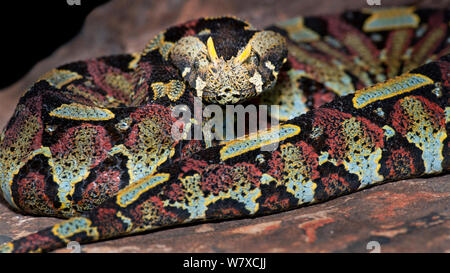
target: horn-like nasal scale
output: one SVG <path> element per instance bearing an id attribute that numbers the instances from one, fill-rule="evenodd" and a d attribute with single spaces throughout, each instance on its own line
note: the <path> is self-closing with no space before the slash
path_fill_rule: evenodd
<path id="1" fill-rule="evenodd" d="M 241 54 L 234 60 L 235 64 L 241 64 L 249 57 L 251 53 L 252 47 L 250 43 L 249 42 Z"/>
<path id="2" fill-rule="evenodd" d="M 212 61 L 216 61 L 218 58 L 217 52 L 216 52 L 213 41 L 211 36 L 210 36 L 207 41 L 207 47 L 209 56 Z"/>

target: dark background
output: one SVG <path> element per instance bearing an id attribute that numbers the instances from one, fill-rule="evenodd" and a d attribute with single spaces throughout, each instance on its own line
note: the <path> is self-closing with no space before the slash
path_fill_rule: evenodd
<path id="1" fill-rule="evenodd" d="M 73 37 L 78 34 L 82 27 L 86 17 L 95 7 L 108 2 L 108 0 L 58 0 L 56 1 L 10 1 L 7 6 L 2 6 L 0 20 L 2 43 L 2 55 L 1 60 L 3 69 L 0 79 L 0 89 L 4 88 L 20 79 L 25 74 L 40 60 L 46 58 L 57 48 L 68 41 Z M 69 2 L 75 3 L 69 6 Z M 77 1 L 81 5 L 76 5 Z"/>

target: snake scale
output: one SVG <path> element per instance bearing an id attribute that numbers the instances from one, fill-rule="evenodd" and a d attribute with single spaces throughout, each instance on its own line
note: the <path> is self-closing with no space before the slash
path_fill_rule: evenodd
<path id="1" fill-rule="evenodd" d="M 258 31 L 246 22 L 230 17 L 202 18 L 169 28 L 156 36 L 141 53 L 101 57 L 63 65 L 45 74 L 24 93 L 0 138 L 0 192 L 10 207 L 27 214 L 67 218 L 56 225 L 0 246 L 0 252 L 44 252 L 63 247 L 70 241 L 93 242 L 179 224 L 269 214 L 323 201 L 373 185 L 407 178 L 444 173 L 450 171 L 450 144 L 448 135 L 450 115 L 449 76 L 450 66 L 449 10 L 397 7 L 345 12 L 341 14 L 310 17 L 297 17 Z M 192 138 L 193 128 L 199 125 L 195 119 L 180 120 L 172 111 L 179 104 L 194 112 L 199 97 L 204 105 L 279 105 L 279 111 L 269 114 L 280 123 L 234 139 Z M 173 138 L 173 131 L 180 133 L 181 137 Z M 274 144 L 273 150 L 262 149 Z"/>

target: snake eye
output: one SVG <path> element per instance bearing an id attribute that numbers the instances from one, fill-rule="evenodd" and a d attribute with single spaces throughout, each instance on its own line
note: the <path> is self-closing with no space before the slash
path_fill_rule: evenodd
<path id="1" fill-rule="evenodd" d="M 259 66 L 260 62 L 260 58 L 258 54 L 256 53 L 255 53 L 250 57 L 250 61 L 257 66 Z"/>

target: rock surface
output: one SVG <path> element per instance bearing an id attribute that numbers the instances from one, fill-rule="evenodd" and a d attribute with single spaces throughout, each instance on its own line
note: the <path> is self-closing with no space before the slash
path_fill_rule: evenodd
<path id="1" fill-rule="evenodd" d="M 192 225 L 162 230 L 125 238 L 86 245 L 81 249 L 85 252 L 369 252 L 368 243 L 374 240 L 380 244 L 381 252 L 450 252 L 450 174 L 437 177 L 408 180 L 385 184 L 323 203 L 286 212 L 257 218 Z M 128 1 L 117 0 L 99 7 L 90 14 L 80 34 L 54 52 L 52 56 L 40 62 L 20 81 L 0 92 L 0 127 L 5 126 L 23 90 L 44 73 L 54 67 L 72 61 L 109 54 L 140 51 L 153 36 L 168 26 L 203 16 L 233 15 L 247 20 L 258 28 L 297 15 L 313 15 L 342 12 L 347 9 L 356 9 L 368 6 L 366 0 L 336 1 L 326 1 L 310 0 L 300 1 L 282 0 L 250 1 L 230 0 L 150 1 L 136 0 L 131 6 Z M 10 210 L 4 202 L 0 202 L 0 243 L 26 235 L 61 221 L 53 218 L 24 216 Z M 450 0 L 427 0 L 421 2 L 420 7 L 449 7 Z M 390 0 L 389 5 L 404 5 L 414 1 Z M 382 7 L 387 5 L 381 0 Z M 57 252 L 70 251 L 62 249 Z"/>

